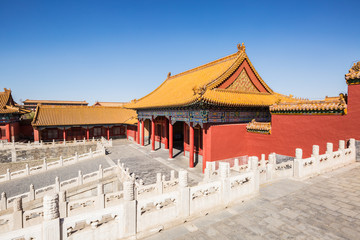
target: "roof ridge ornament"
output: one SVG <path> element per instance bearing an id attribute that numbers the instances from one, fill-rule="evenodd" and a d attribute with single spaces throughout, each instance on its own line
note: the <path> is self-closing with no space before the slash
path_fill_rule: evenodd
<path id="1" fill-rule="evenodd" d="M 204 86 L 200 87 L 202 86 L 196 87 L 196 86 L 192 88 L 194 89 L 192 89 L 194 93 L 194 95 L 202 96 L 205 92 L 205 90 L 206 90 Z"/>
<path id="2" fill-rule="evenodd" d="M 167 75 L 167 79 L 171 77 L 171 73 L 170 71 Z"/>
<path id="3" fill-rule="evenodd" d="M 238 51 L 241 52 L 245 52 L 245 50 L 246 48 L 244 43 L 240 44 L 237 44 Z"/>

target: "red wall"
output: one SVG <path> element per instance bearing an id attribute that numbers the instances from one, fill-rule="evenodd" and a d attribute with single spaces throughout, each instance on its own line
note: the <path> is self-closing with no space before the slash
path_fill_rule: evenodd
<path id="1" fill-rule="evenodd" d="M 129 125 L 127 127 L 127 134 L 126 134 L 128 138 L 129 136 L 133 137 L 134 141 L 136 141 L 137 137 L 137 126 Z"/>
<path id="2" fill-rule="evenodd" d="M 331 141 L 334 145 L 334 150 L 337 150 L 339 140 L 347 140 L 350 138 L 360 139 L 360 130 L 359 126 L 360 120 L 360 85 L 350 85 L 348 88 L 348 115 L 272 115 L 272 129 L 270 135 L 246 132 L 246 124 L 212 125 L 209 129 L 212 140 L 206 140 L 212 145 L 206 149 L 211 152 L 207 154 L 207 161 L 212 161 L 245 155 L 252 155 L 259 156 L 263 153 L 268 154 L 272 152 L 285 155 L 294 156 L 296 148 L 303 148 L 303 157 L 307 157 L 311 155 L 312 145 L 320 145 L 320 153 L 324 153 L 326 149 L 326 143 Z"/>

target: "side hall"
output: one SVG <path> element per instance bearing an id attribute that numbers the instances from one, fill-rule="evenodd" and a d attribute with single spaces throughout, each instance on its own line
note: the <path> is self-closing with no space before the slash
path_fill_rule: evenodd
<path id="1" fill-rule="evenodd" d="M 35 116 L 32 123 L 34 130 L 34 141 L 36 142 L 41 140 L 45 141 L 60 140 L 65 140 L 67 141 L 77 139 L 75 140 L 98 138 L 104 137 L 108 139 L 126 137 L 128 127 L 137 123 L 135 111 L 119 107 L 83 106 L 46 106 L 38 105 Z"/>

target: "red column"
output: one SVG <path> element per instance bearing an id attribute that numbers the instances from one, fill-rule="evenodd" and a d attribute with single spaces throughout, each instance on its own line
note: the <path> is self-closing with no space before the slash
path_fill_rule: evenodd
<path id="1" fill-rule="evenodd" d="M 86 135 L 88 141 L 90 139 L 90 135 L 89 128 L 88 126 L 86 130 Z"/>
<path id="2" fill-rule="evenodd" d="M 164 135 L 165 141 L 165 149 L 169 149 L 169 140 L 168 131 L 169 133 L 168 128 L 168 124 L 167 124 L 169 120 L 166 119 L 164 127 L 165 129 Z"/>
<path id="3" fill-rule="evenodd" d="M 137 128 L 137 134 L 136 141 L 139 145 L 140 143 L 140 121 L 138 121 Z"/>
<path id="4" fill-rule="evenodd" d="M 141 142 L 141 146 L 144 146 L 144 134 L 145 136 L 144 127 L 144 121 L 143 119 L 141 123 L 142 135 Z"/>
<path id="5" fill-rule="evenodd" d="M 155 149 L 155 122 L 154 118 L 152 118 L 151 125 L 151 137 L 152 147 L 152 151 L 156 150 Z"/>
<path id="6" fill-rule="evenodd" d="M 203 144 L 202 149 L 203 150 L 202 159 L 203 167 L 202 165 L 203 174 L 206 167 L 206 158 L 207 160 L 206 156 L 207 152 L 206 147 L 207 147 L 206 136 L 206 123 L 204 123 L 203 126 L 202 131 L 202 135 L 203 139 L 202 140 Z"/>
<path id="7" fill-rule="evenodd" d="M 110 140 L 110 129 L 111 128 L 107 127 L 107 140 Z"/>
<path id="8" fill-rule="evenodd" d="M 34 128 L 34 140 L 35 142 L 39 142 L 40 140 L 40 135 L 39 130 Z"/>
<path id="9" fill-rule="evenodd" d="M 63 138 L 65 142 L 66 140 L 66 130 L 67 129 L 63 128 Z"/>
<path id="10" fill-rule="evenodd" d="M 190 148 L 189 163 L 189 167 L 192 168 L 194 167 L 194 130 L 193 125 L 194 124 L 190 123 L 190 132 L 189 130 L 190 134 L 189 139 Z"/>
<path id="11" fill-rule="evenodd" d="M 11 142 L 11 136 L 10 123 L 7 123 L 6 126 L 6 138 L 8 142 Z"/>
<path id="12" fill-rule="evenodd" d="M 169 119 L 169 158 L 172 159 L 173 157 L 173 126 L 171 122 L 171 116 Z"/>

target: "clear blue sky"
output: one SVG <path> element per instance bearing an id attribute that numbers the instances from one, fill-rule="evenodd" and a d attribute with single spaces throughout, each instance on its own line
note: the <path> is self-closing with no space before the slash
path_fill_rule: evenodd
<path id="1" fill-rule="evenodd" d="M 326 96 L 334 96 L 347 91 L 344 77 L 353 62 L 360 59 L 360 38 L 359 21 L 360 1 L 169 1 L 58 1 L 0 0 L 0 87 L 12 88 L 15 100 L 23 99 L 86 100 L 91 103 L 95 101 L 128 101 L 135 98 L 139 98 L 150 92 L 165 80 L 168 72 L 175 74 L 236 52 L 236 43 L 245 42 L 247 53 L 258 72 L 271 88 L 276 92 L 310 98 L 322 98 Z"/>

